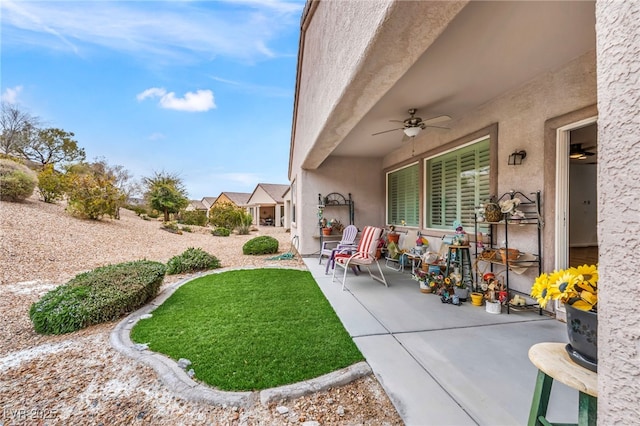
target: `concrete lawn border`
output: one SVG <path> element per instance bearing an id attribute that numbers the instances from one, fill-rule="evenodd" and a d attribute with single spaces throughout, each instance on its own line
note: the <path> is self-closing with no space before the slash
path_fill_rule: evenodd
<path id="1" fill-rule="evenodd" d="M 110 342 L 113 348 L 121 353 L 154 369 L 162 382 L 177 396 L 189 401 L 207 403 L 220 406 L 232 406 L 248 408 L 259 402 L 264 405 L 281 400 L 295 398 L 347 384 L 357 379 L 372 374 L 372 368 L 365 362 L 360 362 L 340 370 L 312 379 L 284 386 L 253 392 L 232 392 L 222 391 L 194 381 L 175 361 L 165 355 L 151 351 L 143 345 L 134 343 L 130 338 L 130 332 L 143 315 L 149 314 L 168 299 L 179 287 L 195 279 L 209 274 L 226 272 L 234 270 L 253 269 L 262 269 L 266 267 L 224 268 L 195 275 L 184 279 L 168 286 L 151 302 L 126 317 L 118 323 L 110 335 Z M 273 268 L 306 270 L 306 268 L 283 268 L 274 265 Z"/>

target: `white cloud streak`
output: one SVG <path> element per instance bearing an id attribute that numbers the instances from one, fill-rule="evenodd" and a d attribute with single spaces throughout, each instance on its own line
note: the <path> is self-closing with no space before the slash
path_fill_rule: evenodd
<path id="1" fill-rule="evenodd" d="M 163 88 L 150 88 L 142 92 L 136 96 L 138 101 L 142 101 L 148 98 L 159 98 L 159 105 L 165 109 L 193 112 L 205 112 L 216 108 L 213 92 L 210 90 L 198 90 L 195 92 L 187 92 L 182 98 L 176 97 L 175 92 L 168 92 Z"/>
<path id="2" fill-rule="evenodd" d="M 304 1 L 267 1 L 245 0 L 229 2 L 127 1 L 55 1 L 23 2 L 4 0 L 0 3 L 0 13 L 3 32 L 3 43 L 26 47 L 36 45 L 51 49 L 65 50 L 81 56 L 90 54 L 92 45 L 102 47 L 152 61 L 200 61 L 222 56 L 251 62 L 278 56 L 288 56 L 296 52 L 277 52 L 271 46 L 283 31 L 290 31 L 298 22 Z"/>
<path id="3" fill-rule="evenodd" d="M 6 88 L 4 92 L 3 92 L 1 96 L 1 100 L 10 104 L 16 104 L 18 101 L 18 97 L 23 88 L 22 86 L 17 86 L 13 88 Z"/>

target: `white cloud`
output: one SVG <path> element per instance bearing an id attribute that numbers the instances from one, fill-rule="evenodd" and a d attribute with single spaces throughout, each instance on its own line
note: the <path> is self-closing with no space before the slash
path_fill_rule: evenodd
<path id="1" fill-rule="evenodd" d="M 195 92 L 187 92 L 182 98 L 176 97 L 175 92 L 168 92 L 163 88 L 151 88 L 142 92 L 136 96 L 139 101 L 149 98 L 160 98 L 159 103 L 162 108 L 174 110 L 194 112 L 204 112 L 216 108 L 213 91 L 209 90 L 198 90 Z"/>
<path id="2" fill-rule="evenodd" d="M 7 88 L 2 94 L 1 98 L 3 102 L 6 102 L 12 104 L 16 104 L 17 102 L 18 95 L 19 95 L 23 88 L 22 86 L 17 86 L 13 88 Z"/>
<path id="3" fill-rule="evenodd" d="M 148 136 L 148 138 L 149 140 L 154 141 L 165 139 L 167 137 L 162 133 L 158 132 L 155 132 Z"/>
<path id="4" fill-rule="evenodd" d="M 300 14 L 304 6 L 304 1 L 262 1 L 252 0 L 213 2 L 139 1 L 135 2 L 113 1 L 40 1 L 36 2 L 3 0 L 0 4 L 0 14 L 3 32 L 3 43 L 24 47 L 34 45 L 71 52 L 78 55 L 86 55 L 92 47 L 98 46 L 121 52 L 149 61 L 165 63 L 179 61 L 208 60 L 221 56 L 252 62 L 277 56 L 288 56 L 295 52 L 275 52 L 273 47 L 283 35 L 298 30 Z"/>
<path id="5" fill-rule="evenodd" d="M 163 88 L 150 88 L 137 95 L 136 97 L 138 101 L 141 101 L 147 98 L 152 97 L 160 97 L 166 94 L 166 90 Z"/>

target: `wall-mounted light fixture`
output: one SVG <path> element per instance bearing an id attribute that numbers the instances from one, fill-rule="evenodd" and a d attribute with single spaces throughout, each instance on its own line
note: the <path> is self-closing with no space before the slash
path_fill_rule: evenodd
<path id="1" fill-rule="evenodd" d="M 420 132 L 421 131 L 421 127 L 417 126 L 415 127 L 405 127 L 404 129 L 404 133 L 409 137 L 413 137 L 417 136 Z"/>
<path id="2" fill-rule="evenodd" d="M 526 151 L 524 150 L 517 150 L 515 151 L 509 155 L 508 164 L 509 165 L 521 165 L 524 158 L 526 158 Z"/>

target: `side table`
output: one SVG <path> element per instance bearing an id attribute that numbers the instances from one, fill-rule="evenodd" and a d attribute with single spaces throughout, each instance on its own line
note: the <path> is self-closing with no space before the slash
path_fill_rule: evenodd
<path id="1" fill-rule="evenodd" d="M 579 391 L 578 426 L 597 426 L 597 374 L 573 362 L 568 355 L 565 348 L 566 343 L 552 343 L 546 342 L 533 345 L 529 350 L 528 354 L 530 361 L 539 369 L 528 422 L 528 426 L 554 425 L 545 418 L 547 411 L 553 380 L 556 380 L 570 387 Z"/>

